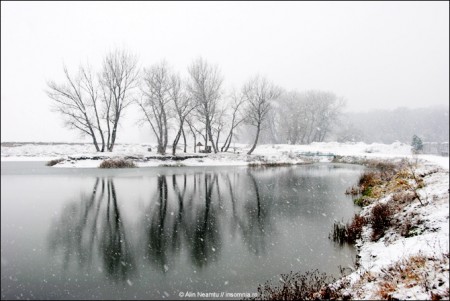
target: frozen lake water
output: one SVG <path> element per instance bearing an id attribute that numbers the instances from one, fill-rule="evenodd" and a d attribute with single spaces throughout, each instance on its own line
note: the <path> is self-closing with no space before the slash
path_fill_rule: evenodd
<path id="1" fill-rule="evenodd" d="M 28 298 L 39 299 L 178 299 L 181 293 L 256 293 L 257 286 L 268 280 L 277 280 L 282 272 L 317 270 L 338 276 L 339 267 L 354 263 L 355 250 L 337 245 L 328 239 L 334 220 L 348 221 L 358 209 L 344 192 L 346 188 L 355 184 L 363 168 L 355 165 L 323 164 L 269 168 L 227 167 L 164 167 L 115 170 L 56 168 L 45 167 L 45 162 L 1 162 L 1 282 L 2 299 Z"/>

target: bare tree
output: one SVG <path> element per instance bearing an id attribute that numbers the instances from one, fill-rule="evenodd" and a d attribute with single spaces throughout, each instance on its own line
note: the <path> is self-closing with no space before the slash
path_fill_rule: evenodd
<path id="1" fill-rule="evenodd" d="M 337 122 L 342 112 L 342 110 L 345 105 L 345 100 L 342 98 L 338 98 L 334 93 L 330 92 L 318 92 L 319 96 L 318 122 L 316 127 L 317 131 L 312 141 L 316 141 L 320 142 L 324 141 L 325 137 L 329 133 L 331 126 Z"/>
<path id="2" fill-rule="evenodd" d="M 198 132 L 196 128 L 195 127 L 194 122 L 192 116 L 193 115 L 188 115 L 186 119 L 185 120 L 187 124 L 194 139 L 194 153 L 198 152 L 197 151 L 196 146 L 197 148 L 197 134 Z"/>
<path id="3" fill-rule="evenodd" d="M 335 126 L 341 114 L 345 102 L 343 98 L 338 98 L 334 93 L 315 90 L 312 90 L 301 93 L 294 91 L 284 93 L 275 103 L 276 110 L 272 110 L 273 114 L 269 114 L 269 121 L 274 121 L 275 128 L 275 132 L 282 143 L 287 143 L 294 144 L 301 143 L 322 142 L 329 133 L 333 126 Z"/>
<path id="4" fill-rule="evenodd" d="M 245 101 L 243 94 L 235 91 L 233 91 L 231 95 L 232 102 L 231 107 L 232 112 L 231 116 L 231 122 L 229 132 L 224 143 L 224 144 L 221 149 L 222 152 L 227 152 L 230 146 L 233 136 L 235 130 L 245 119 L 241 111 L 241 109 Z"/>
<path id="5" fill-rule="evenodd" d="M 292 92 L 284 93 L 282 97 L 281 96 L 277 102 L 277 118 L 279 130 L 278 135 L 282 142 L 286 142 L 290 144 L 296 144 L 300 142 L 306 127 L 306 119 L 305 113 L 307 109 L 303 100 L 302 95 L 294 91 Z"/>
<path id="6" fill-rule="evenodd" d="M 220 136 L 226 124 L 226 120 L 228 116 L 227 113 L 226 107 L 221 107 L 223 108 L 218 109 L 214 119 L 213 119 L 211 124 L 212 130 L 215 136 L 215 144 L 218 152 L 219 145 L 219 142 Z"/>
<path id="7" fill-rule="evenodd" d="M 70 75 L 66 67 L 64 67 L 65 83 L 59 85 L 53 81 L 48 82 L 48 86 L 47 95 L 54 100 L 54 109 L 65 117 L 65 123 L 69 128 L 79 130 L 82 134 L 90 136 L 97 151 L 104 151 L 105 143 L 102 129 L 100 123 L 99 107 L 98 88 L 93 77 L 89 66 L 86 67 L 80 66 L 78 74 L 75 77 Z M 97 135 L 101 136 L 101 148 L 98 143 Z"/>
<path id="8" fill-rule="evenodd" d="M 145 120 L 147 120 L 157 139 L 158 144 L 157 151 L 158 153 L 163 155 L 165 154 L 168 141 L 168 121 L 171 109 L 171 98 L 172 78 L 167 63 L 164 61 L 154 65 L 149 68 L 144 70 L 143 86 L 141 89 L 142 95 L 142 99 L 137 102 L 145 116 Z"/>
<path id="9" fill-rule="evenodd" d="M 221 90 L 223 79 L 217 66 L 210 65 L 206 60 L 199 58 L 192 63 L 189 67 L 188 70 L 190 77 L 187 87 L 191 97 L 197 102 L 197 111 L 202 120 L 205 125 L 206 132 L 205 149 L 209 140 L 211 143 L 215 153 L 217 153 L 217 146 L 213 140 L 212 129 L 212 122 L 217 112 L 217 103 L 221 95 Z"/>
<path id="10" fill-rule="evenodd" d="M 103 67 L 100 81 L 103 94 L 103 101 L 105 105 L 104 113 L 107 126 L 107 145 L 108 151 L 113 151 L 117 135 L 117 131 L 120 119 L 123 114 L 124 109 L 132 103 L 133 97 L 132 93 L 134 88 L 138 87 L 139 81 L 139 69 L 137 63 L 137 58 L 133 55 L 124 50 L 115 50 L 106 56 L 103 62 Z"/>
<path id="11" fill-rule="evenodd" d="M 281 89 L 276 86 L 263 77 L 255 76 L 244 85 L 242 89 L 242 93 L 247 103 L 245 112 L 246 118 L 246 122 L 251 125 L 256 127 L 256 131 L 255 140 L 253 145 L 247 154 L 250 155 L 256 147 L 263 123 L 266 119 L 271 107 L 271 101 L 272 101 L 281 95 Z"/>
<path id="12" fill-rule="evenodd" d="M 183 87 L 183 83 L 178 75 L 173 75 L 171 79 L 171 88 L 169 92 L 172 101 L 174 106 L 174 110 L 178 120 L 178 130 L 173 142 L 172 150 L 172 154 L 175 155 L 177 145 L 182 134 L 183 135 L 184 143 L 184 152 L 186 152 L 186 136 L 184 130 L 184 124 L 188 115 L 196 108 L 196 104 L 193 99 L 188 96 Z"/>

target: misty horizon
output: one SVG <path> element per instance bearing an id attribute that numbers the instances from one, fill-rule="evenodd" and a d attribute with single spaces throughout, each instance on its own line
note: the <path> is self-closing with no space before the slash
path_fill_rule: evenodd
<path id="1" fill-rule="evenodd" d="M 343 113 L 363 113 L 404 108 L 415 110 L 438 107 L 448 111 L 449 87 L 449 64 L 448 3 L 424 2 L 389 3 L 385 2 L 373 3 L 185 3 L 21 3 L 2 3 L 2 130 L 1 141 L 81 142 L 90 140 L 64 127 L 63 119 L 51 110 L 51 101 L 46 94 L 46 82 L 63 80 L 63 65 L 67 66 L 69 72 L 75 72 L 81 64 L 88 62 L 96 69 L 101 63 L 103 56 L 113 48 L 123 48 L 137 55 L 140 68 L 146 68 L 164 59 L 184 78 L 187 74 L 187 67 L 198 56 L 218 66 L 224 77 L 224 89 L 228 94 L 232 88 L 240 89 L 246 80 L 255 74 L 262 74 L 287 91 L 319 90 L 334 93 L 346 101 Z M 118 143 L 153 142 L 154 137 L 148 126 L 139 127 L 136 123 L 139 115 L 137 108 L 129 107 L 119 127 Z M 115 22 L 120 15 L 122 22 Z"/>

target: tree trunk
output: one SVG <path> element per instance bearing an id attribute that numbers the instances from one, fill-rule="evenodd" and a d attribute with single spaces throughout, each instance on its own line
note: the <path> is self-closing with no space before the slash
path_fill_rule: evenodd
<path id="1" fill-rule="evenodd" d="M 209 123 L 208 122 L 209 127 L 208 125 L 207 132 L 207 139 L 208 137 L 210 141 L 213 149 L 215 154 L 216 152 L 217 154 L 217 149 L 214 142 L 212 133 L 211 128 Z"/>
<path id="2" fill-rule="evenodd" d="M 165 155 L 166 151 L 168 140 L 167 120 L 167 117 L 165 112 L 163 109 L 163 126 L 164 136 L 162 140 L 163 142 L 164 153 Z"/>
<path id="3" fill-rule="evenodd" d="M 180 128 L 177 133 L 175 138 L 173 142 L 172 151 L 172 155 L 174 155 L 175 157 L 176 152 L 176 148 L 180 138 L 181 134 L 181 128 Z"/>
<path id="4" fill-rule="evenodd" d="M 233 134 L 233 132 L 229 133 L 231 134 L 227 144 L 225 148 L 224 152 L 227 152 L 230 146 L 232 140 Z"/>
<path id="5" fill-rule="evenodd" d="M 260 132 L 260 124 L 257 125 L 257 130 L 255 139 L 254 143 L 252 147 L 247 154 L 247 155 L 251 155 L 251 154 L 254 150 L 256 147 L 258 140 Z"/>
<path id="6" fill-rule="evenodd" d="M 184 153 L 188 152 L 187 151 L 186 137 L 184 129 L 182 127 L 182 132 L 184 143 Z"/>
<path id="7" fill-rule="evenodd" d="M 111 137 L 110 145 L 108 147 L 108 151 L 112 152 L 115 144 L 116 134 L 117 127 L 118 123 L 118 120 L 117 119 L 114 123 L 114 124 Z"/>
<path id="8" fill-rule="evenodd" d="M 196 146 L 197 148 L 196 136 L 197 135 L 193 134 L 194 138 L 194 153 L 197 153 Z"/>
<path id="9" fill-rule="evenodd" d="M 216 153 L 218 151 L 219 143 L 220 131 L 218 131 L 216 139 L 216 143 L 215 144 L 217 148 L 216 151 L 217 149 Z"/>
<path id="10" fill-rule="evenodd" d="M 100 150 L 98 144 L 96 140 L 96 138 L 94 134 L 91 134 L 91 136 L 93 140 L 93 142 L 97 152 L 101 151 Z"/>

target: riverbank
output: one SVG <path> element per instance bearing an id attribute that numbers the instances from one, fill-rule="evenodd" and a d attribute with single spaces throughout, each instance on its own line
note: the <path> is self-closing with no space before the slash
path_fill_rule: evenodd
<path id="1" fill-rule="evenodd" d="M 246 154 L 250 146 L 243 144 L 237 144 L 226 153 L 206 154 L 190 152 L 184 153 L 178 149 L 176 156 L 164 156 L 148 151 L 149 147 L 156 149 L 149 144 L 117 144 L 113 152 L 92 152 L 92 144 L 75 144 L 11 143 L 2 143 L 1 150 L 1 161 L 48 161 L 58 159 L 63 159 L 53 167 L 88 168 L 97 168 L 103 160 L 115 158 L 122 159 L 128 158 L 134 162 L 137 167 L 168 166 L 210 166 L 253 165 L 300 164 L 315 162 L 330 162 L 336 156 L 348 158 L 355 157 L 369 159 L 404 158 L 412 158 L 411 146 L 401 143 L 384 144 L 346 143 L 329 142 L 327 143 L 314 143 L 307 145 L 292 145 L 274 144 L 258 145 L 251 156 Z M 419 155 L 420 159 L 425 160 L 448 167 L 448 157 L 444 157 L 428 155 Z"/>
<path id="2" fill-rule="evenodd" d="M 420 183 L 403 183 L 399 180 L 395 179 L 397 185 L 405 185 L 411 189 L 395 192 L 390 191 L 383 194 L 361 210 L 359 216 L 367 220 L 373 217 L 374 208 L 384 206 L 392 209 L 389 225 L 380 238 L 374 239 L 374 225 L 365 225 L 362 229 L 361 238 L 357 240 L 356 247 L 358 251 L 357 267 L 350 267 L 353 271 L 347 276 L 342 278 L 323 289 L 316 297 L 323 298 L 329 298 L 333 296 L 344 299 L 356 299 L 375 300 L 379 299 L 398 300 L 410 299 L 415 300 L 437 300 L 449 298 L 449 174 L 448 165 L 444 167 L 425 161 L 421 161 L 414 166 L 412 172 L 416 178 L 409 178 L 409 182 L 417 181 Z M 414 198 L 414 189 L 418 197 Z"/>

